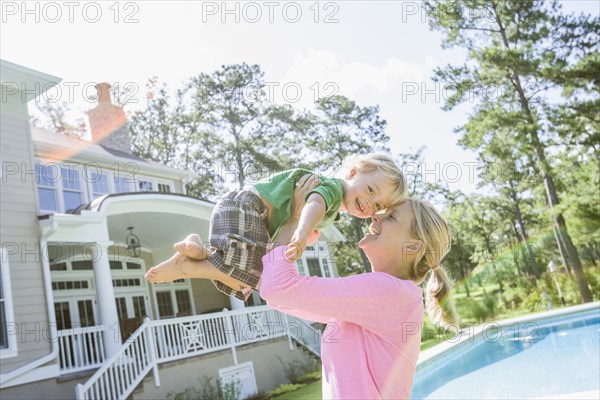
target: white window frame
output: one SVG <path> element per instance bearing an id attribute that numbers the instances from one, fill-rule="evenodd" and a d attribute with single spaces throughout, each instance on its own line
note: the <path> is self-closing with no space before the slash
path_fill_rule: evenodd
<path id="1" fill-rule="evenodd" d="M 113 285 L 113 290 L 116 298 L 121 297 L 125 298 L 127 311 L 127 314 L 134 314 L 134 309 L 132 299 L 133 296 L 144 296 L 144 304 L 146 309 L 147 317 L 151 317 L 152 311 L 149 300 L 147 279 L 144 279 L 144 275 L 146 268 L 144 260 L 140 258 L 124 257 L 120 257 L 111 261 L 121 262 L 122 266 L 122 269 L 115 269 L 111 270 L 112 280 L 119 279 L 139 279 L 141 284 L 140 286 L 134 286 L 118 287 Z M 136 270 L 126 269 L 126 262 L 130 262 L 140 264 L 141 268 Z"/>
<path id="2" fill-rule="evenodd" d="M 7 253 L 5 248 L 0 248 L 0 274 L 2 274 L 2 293 L 5 295 L 1 304 L 4 306 L 6 321 L 8 347 L 4 349 L 0 349 L 0 359 L 4 359 L 16 357 L 18 354 L 16 335 L 14 332 L 12 334 L 8 332 L 8 324 L 11 323 L 15 324 L 14 312 L 13 307 L 11 286 L 10 273 Z"/>
<path id="3" fill-rule="evenodd" d="M 57 210 L 44 209 L 42 206 L 39 195 L 39 190 L 40 188 L 37 182 L 37 169 L 36 171 L 36 189 L 37 199 L 41 214 L 42 213 L 53 213 L 62 212 L 64 209 L 62 194 L 62 186 L 61 182 L 62 178 L 60 176 L 56 178 L 58 180 L 54 184 L 52 188 L 48 186 L 42 186 L 42 189 L 54 189 L 54 197 Z M 44 168 L 49 168 L 47 163 L 45 163 L 41 160 L 35 160 L 35 168 L 37 168 L 38 163 L 41 167 L 43 172 Z M 58 172 L 60 175 L 60 168 L 58 168 Z M 59 167 L 58 163 L 54 163 Z"/>
<path id="4" fill-rule="evenodd" d="M 121 193 L 136 192 L 135 187 L 133 191 L 132 188 L 133 182 L 125 175 L 117 174 L 116 175 L 114 171 L 112 171 L 112 179 L 110 179 L 109 185 L 111 184 L 113 185 L 114 193 Z M 115 181 L 116 177 L 123 179 L 124 183 L 128 185 L 128 190 L 124 191 L 117 191 L 117 185 Z"/>
<path id="5" fill-rule="evenodd" d="M 167 193 L 174 193 L 174 185 L 172 181 L 160 179 L 156 179 L 156 191 L 159 191 L 158 184 L 169 186 L 170 192 Z M 166 193 L 168 192 L 164 192 L 162 193 Z"/>
<path id="6" fill-rule="evenodd" d="M 56 263 L 66 263 L 67 267 L 67 271 L 51 271 L 51 281 L 56 282 L 66 280 L 86 280 L 90 282 L 88 288 L 84 289 L 53 290 L 54 302 L 69 302 L 71 322 L 74 324 L 80 324 L 77 306 L 77 301 L 82 300 L 91 300 L 94 308 L 94 319 L 97 325 L 102 325 L 97 302 L 97 289 L 95 282 L 93 269 L 89 270 L 73 270 L 72 263 L 79 261 L 90 261 L 88 257 L 82 255 L 78 255 L 71 258 L 58 261 Z M 145 300 L 146 312 L 152 314 L 152 310 L 149 303 L 148 288 L 147 282 L 143 276 L 146 270 L 145 264 L 143 258 L 134 258 L 127 256 L 119 256 L 109 261 L 117 261 L 122 263 L 124 270 L 111 270 L 111 282 L 115 279 L 125 279 L 134 278 L 140 280 L 141 286 L 131 287 L 113 287 L 114 292 L 116 297 L 131 295 L 143 295 Z M 131 270 L 126 269 L 125 262 L 133 262 L 141 265 L 141 269 Z M 193 307 L 193 297 L 192 302 Z"/>
<path id="7" fill-rule="evenodd" d="M 79 175 L 80 188 L 81 198 L 81 204 L 86 204 L 88 201 L 88 197 L 86 181 L 81 166 L 74 164 L 61 164 L 61 176 L 59 184 L 57 184 L 57 191 L 59 191 L 59 199 L 61 210 L 66 211 L 66 207 L 64 201 L 64 193 L 65 189 L 62 180 L 62 169 L 70 169 L 77 172 Z M 76 192 L 71 189 L 67 189 L 67 191 Z"/>
<path id="8" fill-rule="evenodd" d="M 139 187 L 140 181 L 146 181 L 151 183 L 152 187 L 151 192 L 158 192 L 158 184 L 167 185 L 170 189 L 170 193 L 176 193 L 174 180 L 159 178 L 143 175 L 139 175 L 132 179 L 129 174 L 123 173 L 117 170 L 107 169 L 100 168 L 96 171 L 89 169 L 84 165 L 76 163 L 50 162 L 45 162 L 41 159 L 36 159 L 35 163 L 40 165 L 42 169 L 47 168 L 55 168 L 59 175 L 53 187 L 47 186 L 42 186 L 42 188 L 54 190 L 54 196 L 57 209 L 55 210 L 43 209 L 41 202 L 39 205 L 39 212 L 45 214 L 62 213 L 66 212 L 64 200 L 64 188 L 61 169 L 71 169 L 75 171 L 79 174 L 79 178 L 81 190 L 82 200 L 81 204 L 85 204 L 94 199 L 94 190 L 93 186 L 92 173 L 96 173 L 106 176 L 108 191 L 106 194 L 127 193 L 118 191 L 114 180 L 116 176 L 129 180 L 128 185 L 128 192 L 142 192 Z M 36 181 L 36 188 L 39 203 L 39 186 Z"/>
<path id="9" fill-rule="evenodd" d="M 53 210 L 43 209 L 41 202 L 39 205 L 40 209 L 40 213 L 64 213 L 66 210 L 64 200 L 64 188 L 62 176 L 62 169 L 71 169 L 75 171 L 79 174 L 79 178 L 82 198 L 82 204 L 89 202 L 91 192 L 89 179 L 85 177 L 82 166 L 76 163 L 59 163 L 55 162 L 47 163 L 40 159 L 36 159 L 35 163 L 40 165 L 44 168 L 54 168 L 54 166 L 50 167 L 46 166 L 51 164 L 57 166 L 59 175 L 54 185 L 56 206 L 57 204 L 57 210 Z M 36 181 L 36 191 L 40 190 Z M 38 203 L 39 201 L 39 192 L 38 194 Z"/>
<path id="10" fill-rule="evenodd" d="M 157 187 L 156 182 L 151 178 L 143 176 L 140 176 L 136 178 L 135 187 L 135 191 L 138 192 L 155 192 Z M 141 190 L 140 185 L 142 181 L 151 183 L 152 185 L 152 189 L 148 191 L 149 190 Z"/>
<path id="11" fill-rule="evenodd" d="M 158 184 L 167 185 L 170 187 L 170 193 L 175 193 L 174 187 L 174 183 L 172 180 L 168 180 L 164 179 L 141 175 L 136 178 L 136 187 L 135 185 L 136 192 L 145 192 L 139 189 L 139 185 L 140 181 L 146 181 L 152 183 L 152 188 L 151 192 L 158 192 Z"/>
<path id="12" fill-rule="evenodd" d="M 156 319 L 175 318 L 180 311 L 177 301 L 176 295 L 176 291 L 181 290 L 186 290 L 190 297 L 192 315 L 196 315 L 195 303 L 190 279 L 184 279 L 184 282 L 170 282 L 154 284 L 152 293 L 154 302 L 153 312 Z M 168 292 L 170 295 L 174 311 L 174 317 L 169 317 L 165 316 L 161 317 L 159 312 L 159 308 L 157 294 L 159 292 Z"/>
<path id="13" fill-rule="evenodd" d="M 318 260 L 321 276 L 327 278 L 334 277 L 333 264 L 330 255 L 325 246 L 318 242 L 313 245 L 306 248 L 301 258 L 301 259 L 297 261 L 302 263 L 301 269 L 297 264 L 296 267 L 297 272 L 301 275 L 308 275 L 309 271 L 307 259 L 310 258 Z M 325 266 L 324 260 L 328 260 L 326 261 L 327 266 Z"/>
<path id="14" fill-rule="evenodd" d="M 114 193 L 114 182 L 111 182 L 113 175 L 107 171 L 102 171 L 98 172 L 90 172 L 89 180 L 87 183 L 88 191 L 91 199 L 93 199 L 104 196 L 104 195 Z M 96 197 L 94 190 L 94 183 L 97 183 L 93 178 L 93 174 L 97 174 L 99 176 L 105 176 L 106 178 L 107 192 L 100 194 Z"/>

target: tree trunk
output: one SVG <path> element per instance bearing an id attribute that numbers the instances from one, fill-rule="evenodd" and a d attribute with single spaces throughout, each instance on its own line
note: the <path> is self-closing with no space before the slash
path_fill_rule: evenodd
<path id="1" fill-rule="evenodd" d="M 466 296 L 469 297 L 470 297 L 470 293 L 469 288 L 468 281 L 465 279 L 467 274 L 466 275 L 465 269 L 463 265 L 462 260 L 461 261 L 459 257 L 459 262 L 461 274 L 461 279 L 464 283 L 464 285 L 466 292 Z"/>
<path id="2" fill-rule="evenodd" d="M 510 79 L 517 94 L 520 105 L 523 112 L 529 125 L 528 132 L 543 174 L 543 179 L 551 209 L 559 205 L 559 200 L 554 183 L 550 166 L 545 155 L 544 149 L 539 139 L 538 132 L 538 126 L 534 119 L 529 106 L 529 101 L 526 96 L 520 81 L 520 77 L 514 69 L 510 69 Z M 592 302 L 592 296 L 583 272 L 583 268 L 576 249 L 568 232 L 566 223 L 561 212 L 554 215 L 554 223 L 558 229 L 558 233 L 565 246 L 567 258 L 571 261 L 580 293 L 581 298 L 583 302 Z M 495 3 L 492 3 L 492 7 L 495 13 L 495 18 L 499 28 L 503 43 L 507 50 L 511 50 L 506 34 L 505 29 L 499 14 Z"/>
<path id="3" fill-rule="evenodd" d="M 499 274 L 495 263 L 492 264 L 494 269 L 498 284 L 499 284 L 499 288 L 501 295 L 503 292 L 503 286 L 501 278 Z"/>
<path id="4" fill-rule="evenodd" d="M 553 233 L 555 237 L 561 258 L 568 272 L 571 273 L 571 270 L 569 261 L 566 255 L 565 247 L 558 232 L 556 227 L 553 227 Z"/>
<path id="5" fill-rule="evenodd" d="M 522 215 L 518 199 L 516 192 L 514 188 L 511 183 L 511 197 L 513 201 L 515 214 L 518 223 L 521 230 L 524 248 L 524 251 L 527 257 L 525 262 L 529 262 L 536 280 L 540 278 L 540 269 L 537 263 L 534 252 L 530 247 L 529 238 L 524 221 Z"/>
<path id="6" fill-rule="evenodd" d="M 519 252 L 521 253 L 524 264 L 525 275 L 529 277 L 533 276 L 533 273 L 530 267 L 530 266 L 526 252 L 523 246 L 519 246 Z M 520 244 L 523 243 L 523 239 L 521 235 L 516 226 L 516 225 L 513 224 L 513 228 Z"/>
<path id="7" fill-rule="evenodd" d="M 596 267 L 597 265 L 597 261 L 595 255 L 595 250 L 592 244 L 590 247 L 590 258 L 593 266 Z"/>

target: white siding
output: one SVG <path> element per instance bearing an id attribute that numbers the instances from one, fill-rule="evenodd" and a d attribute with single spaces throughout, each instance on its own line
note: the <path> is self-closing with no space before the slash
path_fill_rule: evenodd
<path id="1" fill-rule="evenodd" d="M 39 225 L 37 217 L 38 203 L 35 185 L 35 175 L 31 173 L 21 175 L 21 169 L 26 168 L 30 173 L 34 171 L 32 142 L 29 127 L 29 118 L 26 104 L 21 102 L 19 96 L 12 96 L 2 103 L 0 122 L 1 145 L 0 150 L 0 158 L 3 164 L 0 186 L 0 236 L 1 246 L 7 248 L 10 271 L 15 322 L 20 329 L 17 338 L 18 356 L 2 360 L 2 373 L 6 373 L 49 353 L 51 349 L 51 344 L 48 339 L 48 319 L 43 282 L 43 276 L 39 243 Z M 7 175 L 7 169 L 13 162 L 19 173 Z M 27 331 L 22 333 L 21 327 Z"/>

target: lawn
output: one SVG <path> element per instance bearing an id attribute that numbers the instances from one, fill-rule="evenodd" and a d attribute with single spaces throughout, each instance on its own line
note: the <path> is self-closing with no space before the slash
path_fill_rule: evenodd
<path id="1" fill-rule="evenodd" d="M 275 399 L 280 400 L 310 400 L 321 399 L 322 389 L 321 380 L 311 383 L 300 389 L 296 391 L 288 393 L 278 397 L 275 397 Z"/>

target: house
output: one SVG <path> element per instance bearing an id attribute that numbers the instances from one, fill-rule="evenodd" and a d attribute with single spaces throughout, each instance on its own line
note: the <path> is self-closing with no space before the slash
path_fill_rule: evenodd
<path id="1" fill-rule="evenodd" d="M 143 278 L 146 270 L 172 254 L 172 242 L 194 231 L 206 238 L 213 203 L 185 195 L 185 185 L 191 174 L 132 155 L 123 109 L 111 103 L 108 83 L 97 84 L 98 103 L 89 113 L 92 142 L 60 135 L 30 126 L 27 103 L 59 83 L 60 78 L 1 60 L 2 105 L 1 114 L 0 329 L 0 398 L 165 398 L 168 391 L 179 392 L 198 383 L 202 375 L 238 385 L 242 395 L 269 390 L 286 381 L 281 362 L 299 361 L 319 352 L 320 331 L 308 322 L 268 309 L 256 293 L 245 303 L 220 293 L 209 280 L 182 280 L 152 286 Z M 342 240 L 339 231 L 331 226 L 321 234 L 321 241 L 307 250 L 298 264 L 299 273 L 324 276 L 338 275 L 325 243 Z"/>

